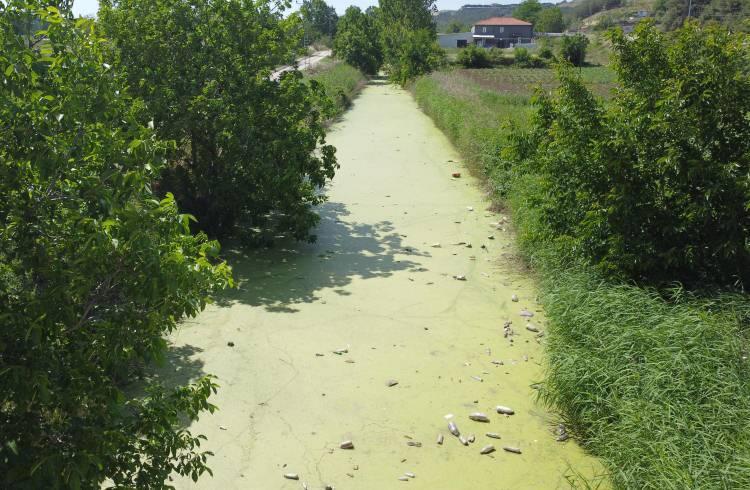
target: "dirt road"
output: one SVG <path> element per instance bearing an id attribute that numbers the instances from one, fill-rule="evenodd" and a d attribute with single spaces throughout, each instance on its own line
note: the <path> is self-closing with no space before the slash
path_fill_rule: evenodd
<path id="1" fill-rule="evenodd" d="M 318 51 L 308 56 L 300 58 L 297 61 L 296 68 L 302 71 L 307 70 L 315 66 L 324 59 L 332 55 L 332 50 L 324 50 L 322 51 Z M 278 80 L 281 75 L 286 72 L 295 69 L 295 66 L 288 65 L 279 68 L 271 74 L 271 80 Z"/>
<path id="2" fill-rule="evenodd" d="M 216 452 L 210 463 L 215 475 L 201 478 L 198 488 L 287 489 L 322 489 L 327 484 L 339 489 L 390 489 L 405 485 L 413 489 L 537 489 L 568 488 L 563 474 L 571 468 L 586 475 L 600 468 L 572 442 L 557 443 L 552 432 L 556 420 L 533 402 L 533 383 L 541 379 L 542 348 L 520 314 L 524 308 L 535 314 L 531 321 L 543 331 L 546 324 L 537 306 L 533 284 L 513 254 L 512 239 L 502 216 L 488 211 L 489 204 L 461 164 L 457 153 L 406 92 L 388 85 L 370 85 L 333 129 L 328 140 L 337 147 L 341 168 L 328 192 L 331 200 L 322 207 L 317 244 L 280 244 L 275 250 L 231 253 L 239 287 L 176 333 L 172 375 L 184 379 L 207 373 L 217 374 L 221 389 L 213 400 L 221 409 L 193 425 L 194 431 L 209 436 L 204 448 Z M 464 447 L 447 429 L 449 413 L 464 436 L 475 435 L 477 441 Z M 471 412 L 486 412 L 489 424 L 468 420 Z M 512 319 L 513 342 L 503 336 L 503 323 Z M 512 417 L 497 414 L 496 404 L 514 408 Z M 482 456 L 479 449 L 492 443 L 498 451 Z M 522 455 L 503 451 L 502 446 L 520 447 Z M 339 449 L 341 441 L 353 440 L 354 449 Z M 177 481 L 178 488 L 195 488 L 191 481 Z M 408 472 L 416 476 L 407 483 L 397 480 Z M 284 473 L 298 473 L 299 481 L 284 479 Z M 499 433 L 501 440 L 487 438 L 486 432 Z M 439 433 L 445 438 L 443 445 L 435 443 Z"/>

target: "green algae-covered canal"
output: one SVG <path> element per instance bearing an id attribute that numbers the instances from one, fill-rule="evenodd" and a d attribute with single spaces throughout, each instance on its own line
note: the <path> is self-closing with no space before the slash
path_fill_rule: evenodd
<path id="1" fill-rule="evenodd" d="M 543 349 L 519 312 L 525 309 L 535 314 L 530 321 L 544 331 L 545 319 L 536 302 L 533 283 L 512 254 L 512 241 L 502 215 L 488 211 L 489 202 L 458 162 L 458 154 L 406 92 L 389 85 L 370 85 L 331 131 L 328 141 L 337 147 L 341 168 L 327 192 L 331 200 L 319 209 L 322 217 L 315 244 L 278 243 L 275 249 L 229 253 L 238 285 L 194 321 L 186 322 L 172 338 L 175 347 L 169 375 L 182 379 L 208 373 L 216 375 L 221 389 L 212 400 L 220 408 L 191 427 L 209 438 L 202 448 L 216 453 L 209 462 L 215 476 L 200 479 L 199 488 L 288 489 L 334 487 L 338 489 L 388 489 L 403 486 L 427 489 L 543 489 L 568 487 L 564 475 L 572 470 L 586 475 L 599 472 L 599 465 L 571 441 L 558 443 L 553 432 L 555 419 L 534 402 L 533 384 L 541 378 Z M 465 446 L 447 430 L 450 415 L 464 436 L 475 435 L 477 441 Z M 489 415 L 490 423 L 472 422 L 467 416 L 475 411 Z M 512 417 L 496 413 L 497 404 L 514 408 Z M 514 335 L 505 338 L 503 324 L 511 319 Z M 195 488 L 189 479 L 173 482 L 180 488 Z M 483 456 L 479 451 L 490 443 L 498 450 Z M 503 445 L 520 448 L 521 455 L 503 451 Z M 352 440 L 355 449 L 340 449 L 341 441 Z M 299 480 L 284 479 L 285 473 L 299 474 Z M 407 483 L 398 480 L 407 473 L 415 474 Z M 499 440 L 486 437 L 487 431 L 501 435 Z M 462 178 L 450 178 L 453 171 L 462 171 Z M 445 437 L 442 446 L 436 443 L 439 433 Z"/>

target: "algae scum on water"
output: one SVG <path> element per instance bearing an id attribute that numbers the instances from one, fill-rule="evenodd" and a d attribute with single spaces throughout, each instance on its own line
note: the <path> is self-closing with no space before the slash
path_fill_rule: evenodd
<path id="1" fill-rule="evenodd" d="M 362 489 L 391 488 L 408 482 L 411 488 L 481 489 L 564 488 L 569 471 L 590 475 L 601 473 L 600 465 L 565 436 L 554 417 L 535 404 L 533 385 L 541 379 L 544 321 L 532 283 L 513 254 L 512 240 L 503 216 L 486 211 L 489 203 L 459 164 L 456 152 L 404 90 L 376 83 L 366 88 L 353 107 L 333 128 L 327 140 L 337 147 L 341 168 L 328 192 L 330 201 L 320 207 L 321 221 L 316 244 L 279 244 L 273 251 L 237 252 L 231 257 L 239 286 L 172 337 L 183 366 L 177 375 L 215 374 L 221 387 L 213 402 L 221 408 L 191 427 L 209 438 L 204 448 L 216 454 L 209 460 L 214 476 L 199 480 L 200 488 L 315 488 Z M 193 482 L 180 480 L 177 487 L 193 488 Z"/>

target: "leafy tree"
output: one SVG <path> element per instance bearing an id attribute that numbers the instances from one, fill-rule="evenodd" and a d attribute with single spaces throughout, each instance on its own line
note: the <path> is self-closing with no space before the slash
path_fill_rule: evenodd
<path id="1" fill-rule="evenodd" d="M 561 58 L 576 66 L 582 66 L 585 61 L 586 51 L 590 40 L 585 35 L 577 34 L 573 36 L 565 36 L 561 39 L 560 50 L 560 54 Z"/>
<path id="2" fill-rule="evenodd" d="M 457 58 L 457 62 L 466 68 L 485 68 L 491 66 L 491 59 L 486 49 L 479 47 L 474 44 L 471 44 L 459 52 Z"/>
<path id="3" fill-rule="evenodd" d="M 561 32 L 566 28 L 560 8 L 556 7 L 550 7 L 542 10 L 538 14 L 534 25 L 534 29 L 539 32 Z"/>
<path id="4" fill-rule="evenodd" d="M 539 15 L 543 8 L 539 1 L 540 0 L 524 0 L 520 5 L 513 10 L 513 17 L 524 20 L 533 24 L 535 24 Z"/>
<path id="5" fill-rule="evenodd" d="M 43 2 L 9 0 L 0 5 L 0 271 L 0 434 L 0 488 L 97 488 L 107 479 L 121 488 L 162 488 L 166 477 L 173 472 L 198 478 L 206 469 L 207 452 L 200 452 L 201 436 L 192 435 L 180 425 L 213 408 L 207 399 L 217 388 L 209 377 L 194 385 L 168 389 L 146 381 L 146 395 L 135 396 L 121 386 L 136 366 L 162 357 L 166 346 L 163 336 L 183 317 L 196 315 L 205 305 L 209 293 L 230 283 L 228 268 L 214 260 L 219 246 L 202 235 L 192 236 L 188 229 L 189 216 L 180 214 L 171 195 L 158 201 L 151 188 L 163 165 L 167 145 L 154 136 L 141 103 L 127 95 L 125 78 L 112 67 L 114 58 L 89 19 L 74 21 Z M 16 27 L 37 23 L 45 29 L 31 34 Z"/>
<path id="6" fill-rule="evenodd" d="M 433 14 L 436 10 L 435 0 L 380 0 L 379 18 L 384 60 L 387 69 L 392 80 L 403 85 L 409 80 L 430 71 L 444 61 L 444 54 L 437 44 L 436 39 L 436 27 L 433 21 Z"/>
<path id="7" fill-rule="evenodd" d="M 213 235 L 227 235 L 240 220 L 246 229 L 272 226 L 278 231 L 291 233 L 297 239 L 309 239 L 309 230 L 318 220 L 311 207 L 326 199 L 320 190 L 336 169 L 335 148 L 325 144 L 324 109 L 328 107 L 322 87 L 314 81 L 305 81 L 299 72 L 289 72 L 276 81 L 270 79 L 271 70 L 294 56 L 299 34 L 299 20 L 295 15 L 285 18 L 267 1 L 249 2 L 241 0 L 103 0 L 99 16 L 101 25 L 118 50 L 120 63 L 127 71 L 130 87 L 145 103 L 154 120 L 157 133 L 163 138 L 177 141 L 178 147 L 160 181 L 160 189 L 172 191 L 182 207 L 199 218 L 198 225 Z"/>
<path id="8" fill-rule="evenodd" d="M 334 7 L 330 6 L 323 0 L 303 0 L 302 4 L 299 11 L 302 19 L 305 32 L 309 39 L 314 40 L 323 37 L 333 38 L 337 30 L 338 16 Z"/>
<path id="9" fill-rule="evenodd" d="M 375 15 L 364 13 L 357 6 L 351 6 L 346 11 L 343 17 L 339 20 L 338 29 L 333 45 L 334 53 L 337 57 L 356 67 L 366 74 L 376 74 L 382 62 L 382 50 L 380 44 L 380 36 Z"/>
<path id="10" fill-rule="evenodd" d="M 561 86 L 555 99 L 543 96 L 538 101 L 538 110 L 531 162 L 542 176 L 544 203 L 543 219 L 568 250 L 575 250 L 607 272 L 629 278 L 659 282 L 679 281 L 706 287 L 706 283 L 750 285 L 750 123 L 750 78 L 747 54 L 748 35 L 730 32 L 717 26 L 702 28 L 691 22 L 668 38 L 649 23 L 640 23 L 630 38 L 618 30 L 609 32 L 614 51 L 614 65 L 621 87 L 606 106 L 589 92 L 573 69 L 563 67 L 560 72 Z"/>

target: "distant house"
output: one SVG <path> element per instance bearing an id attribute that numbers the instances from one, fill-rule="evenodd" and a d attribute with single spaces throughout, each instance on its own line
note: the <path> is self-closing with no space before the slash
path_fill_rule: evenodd
<path id="1" fill-rule="evenodd" d="M 472 28 L 472 37 L 475 44 L 485 47 L 494 47 L 505 48 L 513 45 L 529 43 L 533 37 L 533 24 L 511 17 L 493 17 L 477 22 Z"/>

